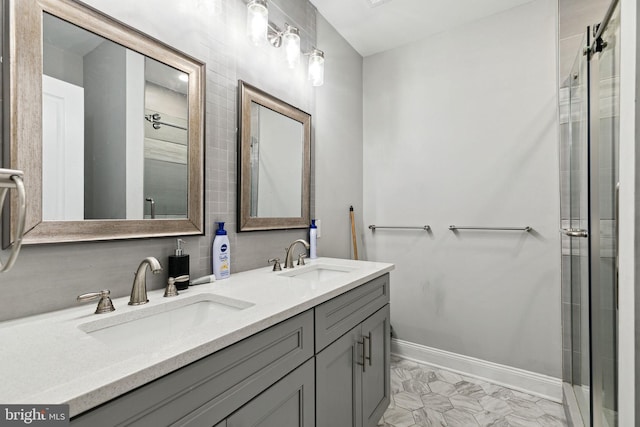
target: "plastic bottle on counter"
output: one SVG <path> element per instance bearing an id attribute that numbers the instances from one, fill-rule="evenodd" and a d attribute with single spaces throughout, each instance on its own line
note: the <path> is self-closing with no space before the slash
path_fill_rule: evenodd
<path id="1" fill-rule="evenodd" d="M 309 242 L 310 244 L 310 258 L 312 259 L 316 259 L 317 257 L 317 227 L 315 223 L 316 219 L 312 219 L 311 222 L 309 234 L 310 238 Z"/>
<path id="2" fill-rule="evenodd" d="M 224 230 L 224 222 L 218 222 L 218 226 L 212 247 L 212 255 L 213 273 L 217 281 L 230 277 L 231 270 L 230 269 L 230 245 L 226 230 Z"/>

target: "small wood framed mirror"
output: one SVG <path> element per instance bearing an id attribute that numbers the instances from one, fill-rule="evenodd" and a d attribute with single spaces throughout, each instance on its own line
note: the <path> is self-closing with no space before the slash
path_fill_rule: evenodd
<path id="1" fill-rule="evenodd" d="M 243 81 L 239 81 L 239 108 L 238 159 L 238 232 L 245 231 L 306 228 L 310 223 L 310 177 L 311 115 Z"/>

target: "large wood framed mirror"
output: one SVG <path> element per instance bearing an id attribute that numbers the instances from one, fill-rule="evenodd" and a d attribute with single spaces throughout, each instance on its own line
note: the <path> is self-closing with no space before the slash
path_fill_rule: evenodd
<path id="1" fill-rule="evenodd" d="M 239 81 L 239 104 L 238 167 L 239 171 L 238 184 L 238 231 L 245 231 L 307 228 L 310 223 L 310 170 L 311 116 L 306 113 L 243 81 Z"/>
<path id="2" fill-rule="evenodd" d="M 204 92 L 205 64 L 78 2 L 67 0 L 7 0 L 6 7 L 9 36 L 4 62 L 5 114 L 5 161 L 10 168 L 23 170 L 27 197 L 25 244 L 83 241 L 203 234 L 204 177 Z M 5 247 L 14 238 L 7 232 L 9 223 L 5 223 L 3 237 Z M 11 208 L 10 222 L 15 222 L 17 209 Z"/>

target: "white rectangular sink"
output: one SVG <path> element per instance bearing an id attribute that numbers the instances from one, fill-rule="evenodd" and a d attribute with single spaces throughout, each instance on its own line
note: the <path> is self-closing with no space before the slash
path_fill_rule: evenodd
<path id="1" fill-rule="evenodd" d="M 165 343 L 169 344 L 199 327 L 206 324 L 214 326 L 217 321 L 251 307 L 253 303 L 212 294 L 201 294 L 152 306 L 137 306 L 121 314 L 116 311 L 113 315 L 79 325 L 81 330 L 96 339 L 112 346 L 131 346 L 136 347 L 161 346 Z"/>
<path id="2" fill-rule="evenodd" d="M 350 267 L 326 264 L 316 264 L 302 267 L 296 267 L 280 274 L 280 276 L 289 277 L 310 281 L 317 281 L 315 282 L 330 280 L 348 273 L 355 270 L 355 268 Z"/>

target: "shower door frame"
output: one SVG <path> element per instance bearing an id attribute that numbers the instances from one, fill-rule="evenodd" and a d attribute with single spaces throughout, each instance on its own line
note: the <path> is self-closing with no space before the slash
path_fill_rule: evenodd
<path id="1" fill-rule="evenodd" d="M 600 186 L 601 174 L 600 151 L 601 91 L 600 62 L 602 53 L 607 47 L 607 42 L 601 38 L 609 26 L 611 17 L 619 6 L 619 0 L 613 0 L 608 9 L 603 20 L 593 35 L 593 42 L 588 50 L 589 74 L 589 140 L 588 144 L 589 192 L 589 240 L 590 322 L 590 353 L 591 375 L 590 382 L 591 388 L 590 419 L 592 427 L 607 427 L 603 425 L 604 410 L 604 402 L 602 398 L 605 386 L 603 382 L 602 357 L 604 341 L 601 326 L 603 321 L 601 316 L 602 304 L 601 298 L 603 287 L 601 272 L 601 262 L 602 252 L 601 241 L 601 213 Z M 617 196 L 612 199 L 614 214 L 613 219 L 618 229 Z M 617 245 L 618 239 L 616 234 L 614 248 L 614 267 L 617 272 L 617 258 L 618 254 Z M 613 284 L 615 290 L 614 303 L 617 310 L 617 276 Z M 617 350 L 618 341 L 617 337 L 618 325 L 616 320 L 615 327 L 615 345 Z M 616 404 L 615 413 L 619 409 Z"/>
<path id="2" fill-rule="evenodd" d="M 581 426 L 591 427 L 592 407 L 591 392 L 592 388 L 591 379 L 591 281 L 590 270 L 591 260 L 590 195 L 591 191 L 589 175 L 589 154 L 591 145 L 590 108 L 590 62 L 588 58 L 588 48 L 591 42 L 591 32 L 588 26 L 583 40 L 582 49 L 578 53 L 570 74 L 569 94 L 569 206 L 568 219 L 570 228 L 561 230 L 568 237 L 570 264 L 569 270 L 570 280 L 569 291 L 571 330 L 570 382 L 571 392 L 575 397 L 582 423 Z M 578 139 L 576 139 L 576 115 L 574 109 L 578 105 L 575 101 L 576 87 L 579 91 L 578 96 L 580 108 L 578 124 Z M 577 288 L 579 288 L 579 301 L 575 300 Z M 579 318 L 578 329 L 574 323 Z M 575 87 L 575 79 L 580 81 Z M 579 369 L 574 365 L 579 362 Z M 578 187 L 574 186 L 576 178 Z M 585 386 L 588 388 L 585 394 Z"/>

